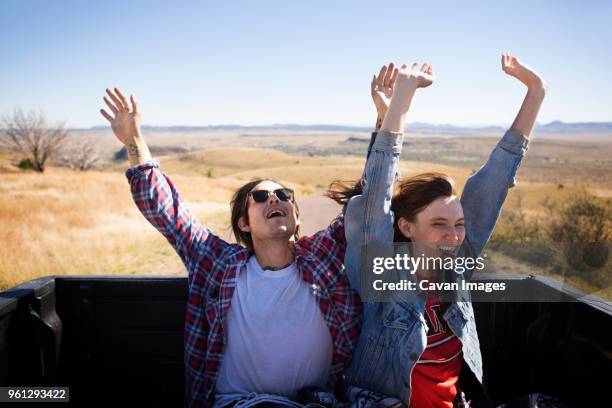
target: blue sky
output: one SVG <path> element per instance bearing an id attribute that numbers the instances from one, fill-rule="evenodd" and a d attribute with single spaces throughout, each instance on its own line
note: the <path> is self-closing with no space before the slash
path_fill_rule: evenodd
<path id="1" fill-rule="evenodd" d="M 417 93 L 409 121 L 461 124 L 510 124 L 525 92 L 520 84 L 500 71 L 500 52 L 511 52 L 542 74 L 551 86 L 538 121 L 612 121 L 612 82 L 609 78 L 612 65 L 612 2 L 600 1 L 452 1 L 408 2 L 314 1 L 308 2 L 222 1 L 60 1 L 0 0 L 0 115 L 17 107 L 44 110 L 52 120 L 62 120 L 72 127 L 85 127 L 106 124 L 98 112 L 105 87 L 118 85 L 139 98 L 145 124 L 174 125 L 313 123 L 369 125 L 375 120 L 369 93 L 370 78 L 386 62 L 431 62 L 436 66 L 437 79 L 433 86 Z"/>

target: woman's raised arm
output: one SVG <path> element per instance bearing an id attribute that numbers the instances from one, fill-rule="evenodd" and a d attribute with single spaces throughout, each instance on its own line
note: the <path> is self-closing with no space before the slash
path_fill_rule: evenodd
<path id="1" fill-rule="evenodd" d="M 516 57 L 506 54 L 502 56 L 502 69 L 505 73 L 514 77 L 527 86 L 527 93 L 519 111 L 511 127 L 501 139 L 491 153 L 487 161 L 476 173 L 469 177 L 464 187 L 461 199 L 465 217 L 467 241 L 471 244 L 475 257 L 482 252 L 493 231 L 509 189 L 514 186 L 516 173 L 526 152 L 530 134 L 532 130 L 547 89 L 547 85 L 537 73 L 519 62 Z"/>
<path id="2" fill-rule="evenodd" d="M 516 78 L 527 87 L 527 93 L 519 111 L 510 129 L 529 138 L 542 103 L 548 88 L 548 86 L 538 73 L 520 62 L 517 57 L 507 54 L 503 54 L 501 62 L 503 71 L 507 74 Z"/>
<path id="3" fill-rule="evenodd" d="M 345 227 L 347 243 L 347 250 L 345 258 L 345 265 L 352 287 L 361 293 L 361 268 L 362 254 L 367 252 L 368 246 L 377 242 L 387 244 L 393 243 L 393 213 L 391 209 L 392 192 L 403 141 L 403 128 L 410 105 L 416 89 L 430 85 L 433 80 L 433 67 L 424 63 L 419 70 L 415 63 L 410 70 L 404 65 L 399 71 L 388 110 L 366 161 L 363 191 L 349 200 L 345 217 Z"/>

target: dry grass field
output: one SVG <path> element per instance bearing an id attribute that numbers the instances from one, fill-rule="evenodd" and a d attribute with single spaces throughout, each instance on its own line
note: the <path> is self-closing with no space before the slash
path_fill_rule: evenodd
<path id="1" fill-rule="evenodd" d="M 14 156 L 0 151 L 0 290 L 33 278 L 46 275 L 103 274 L 185 274 L 184 266 L 164 238 L 147 223 L 133 204 L 124 173 L 128 166 L 126 161 L 114 162 L 111 156 L 120 146 L 107 131 L 87 131 L 82 136 L 98 140 L 103 158 L 102 165 L 94 171 L 78 172 L 52 165 L 42 174 L 16 168 Z M 229 201 L 233 190 L 254 176 L 274 178 L 295 188 L 299 197 L 320 194 L 334 179 L 353 180 L 361 175 L 369 135 L 365 133 L 327 132 L 286 134 L 272 131 L 268 134 L 239 134 L 230 132 L 190 133 L 153 133 L 146 136 L 150 145 L 160 147 L 180 146 L 187 148 L 187 152 L 168 155 L 156 155 L 165 171 L 173 180 L 199 221 L 209 226 L 213 231 L 227 235 L 229 227 Z M 518 175 L 519 186 L 511 190 L 505 210 L 511 211 L 517 207 L 517 195 L 527 217 L 544 218 L 547 210 L 542 204 L 546 197 L 559 207 L 574 195 L 593 195 L 610 209 L 612 193 L 612 145 L 609 138 L 582 140 L 578 137 L 572 140 L 543 138 L 534 142 Z M 401 165 L 402 177 L 433 170 L 452 174 L 460 188 L 471 173 L 483 162 L 499 135 L 484 135 L 452 138 L 434 135 L 416 135 L 405 144 Z"/>
<path id="2" fill-rule="evenodd" d="M 184 267 L 164 238 L 145 221 L 133 203 L 124 173 L 128 166 L 125 162 L 94 171 L 78 172 L 52 166 L 43 174 L 16 169 L 11 164 L 9 155 L 3 153 L 0 178 L 0 289 L 40 276 L 80 274 L 184 274 Z M 309 158 L 302 168 L 294 168 L 302 158 L 271 150 L 250 148 L 233 151 L 226 149 L 174 157 L 159 157 L 163 170 L 170 175 L 197 218 L 218 233 L 227 233 L 229 226 L 229 201 L 234 190 L 246 180 L 256 176 L 274 177 L 286 183 L 295 189 L 299 197 L 315 193 L 318 185 L 327 185 L 333 178 L 353 178 L 359 176 L 363 160 L 351 158 Z M 240 160 L 235 160 L 235 154 L 239 154 Z M 338 160 L 347 162 L 338 166 Z"/>

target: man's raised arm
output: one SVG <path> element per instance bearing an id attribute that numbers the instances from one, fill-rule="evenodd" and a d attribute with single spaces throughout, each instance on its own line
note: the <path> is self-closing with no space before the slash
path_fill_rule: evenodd
<path id="1" fill-rule="evenodd" d="M 211 270 L 214 257 L 219 255 L 228 244 L 200 225 L 185 205 L 172 181 L 159 168 L 159 162 L 152 159 L 150 152 L 140 130 L 140 111 L 134 96 L 130 97 L 131 106 L 119 89 L 107 90 L 104 99 L 113 115 L 101 109 L 101 113 L 110 123 L 115 136 L 126 147 L 131 166 L 126 173 L 131 189 L 132 196 L 138 208 L 145 217 L 173 246 L 188 270 L 190 286 L 195 275 L 205 274 Z"/>

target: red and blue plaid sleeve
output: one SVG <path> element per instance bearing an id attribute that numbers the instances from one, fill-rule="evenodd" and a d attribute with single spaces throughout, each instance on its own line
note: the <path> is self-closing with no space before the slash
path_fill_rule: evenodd
<path id="1" fill-rule="evenodd" d="M 216 236 L 207 228 L 200 225 L 188 209 L 170 178 L 159 169 L 159 161 L 153 160 L 126 170 L 126 176 L 130 184 L 133 199 L 138 208 L 145 217 L 173 246 L 188 270 L 190 287 L 195 275 L 202 272 L 209 272 L 212 267 L 212 260 L 231 245 Z"/>
<path id="2" fill-rule="evenodd" d="M 341 213 L 332 221 L 328 227 L 308 237 L 301 237 L 300 242 L 318 256 L 322 256 L 330 252 L 334 252 L 340 250 L 343 252 L 346 246 L 346 241 L 344 227 L 344 215 Z"/>

